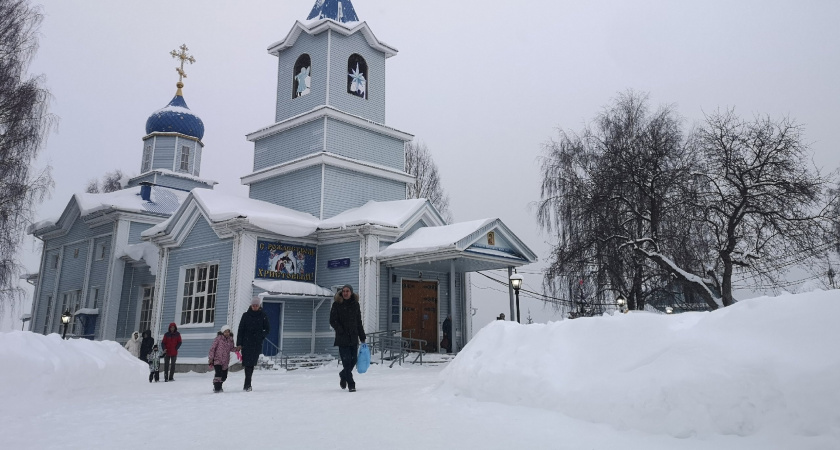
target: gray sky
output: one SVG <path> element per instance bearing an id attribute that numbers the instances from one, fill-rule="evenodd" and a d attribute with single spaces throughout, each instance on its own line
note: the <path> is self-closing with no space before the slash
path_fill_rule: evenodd
<path id="1" fill-rule="evenodd" d="M 840 166 L 840 153 L 833 135 L 840 113 L 840 1 L 546 1 L 512 2 L 432 0 L 353 0 L 356 11 L 380 39 L 401 51 L 387 62 L 387 124 L 415 135 L 429 146 L 440 169 L 456 221 L 499 216 L 545 261 L 551 238 L 539 232 L 531 203 L 539 199 L 541 143 L 556 135 L 557 127 L 578 130 L 620 91 L 631 89 L 649 92 L 652 106 L 672 102 L 690 127 L 716 108 L 735 107 L 741 115 L 789 116 L 804 124 L 818 165 L 830 171 Z M 59 132 L 51 136 L 39 164 L 53 165 L 56 184 L 52 199 L 40 206 L 37 220 L 58 216 L 73 193 L 81 191 L 88 180 L 115 168 L 138 174 L 146 118 L 173 97 L 177 78 L 169 51 L 186 42 L 198 62 L 186 68 L 184 95 L 189 106 L 205 123 L 202 177 L 219 181 L 218 191 L 248 195 L 238 178 L 251 171 L 253 146 L 243 136 L 273 122 L 277 59 L 267 54 L 266 46 L 285 37 L 295 20 L 304 20 L 315 0 L 147 0 L 139 3 L 108 0 L 36 0 L 46 12 L 38 54 L 30 71 L 44 74 L 55 98 L 51 111 L 60 117 Z M 473 297 L 479 309 L 473 323 L 479 327 L 507 308 L 507 295 L 490 290 L 474 275 Z M 553 317 L 539 302 L 523 299 L 523 317 L 528 309 L 539 322 Z M 24 260 L 30 271 L 37 271 L 38 255 L 30 239 Z M 526 273 L 525 284 L 539 291 L 540 275 Z M 536 273 L 542 265 L 524 269 Z"/>

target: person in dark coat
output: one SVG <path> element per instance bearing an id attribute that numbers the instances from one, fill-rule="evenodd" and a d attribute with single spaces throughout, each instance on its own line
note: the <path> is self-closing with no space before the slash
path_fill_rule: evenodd
<path id="1" fill-rule="evenodd" d="M 338 347 L 343 369 L 340 373 L 340 387 L 343 389 L 349 386 L 349 392 L 356 392 L 356 386 L 353 378 L 352 371 L 357 361 L 359 340 L 364 343 L 366 339 L 361 316 L 359 298 L 353 291 L 352 285 L 347 284 L 336 294 L 330 312 L 330 324 L 335 332 L 335 338 L 334 345 Z"/>
<path id="2" fill-rule="evenodd" d="M 447 316 L 442 325 L 443 337 L 442 342 L 442 346 L 446 351 L 448 353 L 452 353 L 452 326 L 451 315 L 447 315 Z"/>
<path id="3" fill-rule="evenodd" d="M 244 390 L 250 392 L 252 389 L 251 383 L 252 379 L 252 375 L 262 349 L 263 342 L 269 333 L 270 327 L 267 316 L 261 307 L 261 299 L 255 295 L 252 300 L 249 310 L 243 314 L 239 324 L 236 343 L 237 345 L 236 350 L 241 350 L 242 358 L 242 364 L 244 368 L 245 375 Z"/>
<path id="4" fill-rule="evenodd" d="M 141 344 L 140 346 L 139 357 L 142 361 L 147 362 L 147 356 L 151 351 L 154 344 L 154 340 L 151 336 L 151 332 L 152 331 L 148 330 L 143 331 Z"/>
<path id="5" fill-rule="evenodd" d="M 178 350 L 183 342 L 180 334 L 177 330 L 177 325 L 173 322 L 169 324 L 168 331 L 164 336 L 161 342 L 164 353 L 164 382 L 173 381 Z"/>

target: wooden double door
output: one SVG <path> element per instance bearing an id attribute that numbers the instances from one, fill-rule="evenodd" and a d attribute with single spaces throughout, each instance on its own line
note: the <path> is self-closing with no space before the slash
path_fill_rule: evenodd
<path id="1" fill-rule="evenodd" d="M 422 349 L 428 352 L 438 352 L 438 281 L 413 280 L 402 280 L 402 330 L 412 330 L 411 338 L 425 340 L 426 344 Z M 412 348 L 418 349 L 419 343 L 414 343 Z M 403 337 L 409 337 L 406 332 Z"/>

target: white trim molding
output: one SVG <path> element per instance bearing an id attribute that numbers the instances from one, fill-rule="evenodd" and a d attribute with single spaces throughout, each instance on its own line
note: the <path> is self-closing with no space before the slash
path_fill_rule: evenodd
<path id="1" fill-rule="evenodd" d="M 327 152 L 321 152 L 308 155 L 291 161 L 266 168 L 241 178 L 241 184 L 248 185 L 283 175 L 312 166 L 325 165 L 342 168 L 349 170 L 395 181 L 406 183 L 414 182 L 415 177 L 405 172 L 381 165 L 364 162 Z"/>

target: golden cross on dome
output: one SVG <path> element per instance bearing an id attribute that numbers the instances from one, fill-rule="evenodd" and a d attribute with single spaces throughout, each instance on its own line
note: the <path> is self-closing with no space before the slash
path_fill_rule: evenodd
<path id="1" fill-rule="evenodd" d="M 182 79 L 188 77 L 184 70 L 184 63 L 187 62 L 191 64 L 195 62 L 195 58 L 191 55 L 187 55 L 188 47 L 184 44 L 179 47 L 180 51 L 174 50 L 170 52 L 171 56 L 174 58 L 180 59 L 180 67 L 176 67 L 176 71 L 179 73 L 179 77 L 178 88 L 183 87 Z"/>

